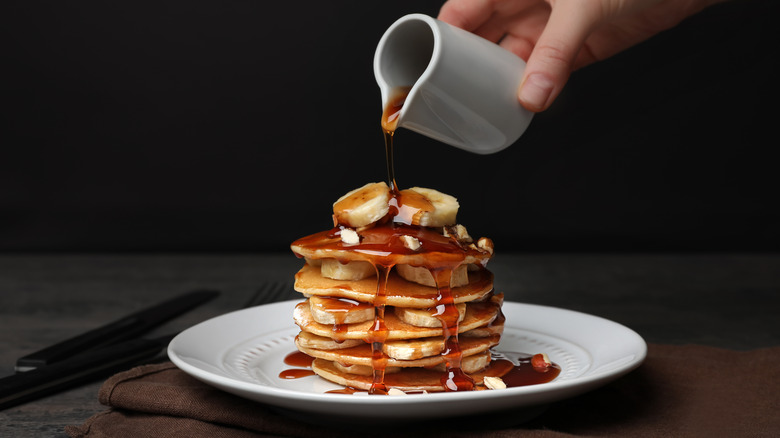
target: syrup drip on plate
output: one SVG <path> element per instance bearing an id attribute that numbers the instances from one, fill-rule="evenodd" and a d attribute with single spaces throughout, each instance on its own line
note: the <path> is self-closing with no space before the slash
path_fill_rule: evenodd
<path id="1" fill-rule="evenodd" d="M 314 371 L 311 370 L 311 366 L 314 358 L 300 351 L 296 351 L 287 355 L 284 359 L 285 364 L 297 368 L 286 369 L 281 372 L 278 377 L 284 379 L 297 379 L 309 376 L 315 375 Z"/>
<path id="2" fill-rule="evenodd" d="M 554 363 L 547 368 L 542 369 L 532 366 L 532 359 L 533 355 L 521 353 L 502 352 L 495 354 L 489 366 L 484 372 L 484 376 L 501 377 L 508 388 L 535 385 L 549 382 L 555 379 L 561 373 L 561 367 Z"/>

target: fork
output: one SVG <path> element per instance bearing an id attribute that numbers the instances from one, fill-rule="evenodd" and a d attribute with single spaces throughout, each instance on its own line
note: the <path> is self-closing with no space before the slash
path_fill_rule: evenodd
<path id="1" fill-rule="evenodd" d="M 273 282 L 266 282 L 261 285 L 244 305 L 243 308 L 253 307 L 259 305 L 271 303 L 294 298 L 292 283 L 287 281 L 275 281 Z"/>

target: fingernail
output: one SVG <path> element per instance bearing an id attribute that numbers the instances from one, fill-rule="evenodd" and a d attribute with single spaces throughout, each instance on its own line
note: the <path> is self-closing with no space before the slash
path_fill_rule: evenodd
<path id="1" fill-rule="evenodd" d="M 546 108 L 546 104 L 552 93 L 554 86 L 553 82 L 544 75 L 537 73 L 532 73 L 524 80 L 520 87 L 519 94 L 519 99 L 523 106 L 532 111 L 540 111 Z"/>

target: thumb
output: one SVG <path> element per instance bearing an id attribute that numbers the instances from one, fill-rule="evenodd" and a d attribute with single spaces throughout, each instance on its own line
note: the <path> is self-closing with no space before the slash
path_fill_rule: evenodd
<path id="1" fill-rule="evenodd" d="M 528 110 L 538 112 L 547 109 L 561 92 L 573 68 L 574 62 L 587 37 L 599 19 L 598 14 L 589 6 L 594 3 L 580 0 L 567 1 L 561 0 L 555 2 L 548 21 L 528 59 L 518 93 L 519 102 Z"/>

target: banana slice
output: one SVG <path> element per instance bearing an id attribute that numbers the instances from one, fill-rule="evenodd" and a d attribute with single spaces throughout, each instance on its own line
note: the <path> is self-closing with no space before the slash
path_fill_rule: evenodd
<path id="1" fill-rule="evenodd" d="M 363 261 L 353 261 L 346 263 L 342 263 L 335 259 L 330 258 L 326 259 L 322 259 L 320 269 L 323 277 L 339 280 L 347 280 L 356 281 L 371 277 L 376 275 L 376 270 L 371 263 Z"/>
<path id="2" fill-rule="evenodd" d="M 342 364 L 336 361 L 333 362 L 335 368 L 343 372 L 359 375 L 368 376 L 373 376 L 373 369 L 371 366 L 361 365 L 354 365 Z M 386 367 L 384 371 L 386 375 L 387 374 L 397 373 L 397 372 L 401 371 L 401 367 Z"/>
<path id="3" fill-rule="evenodd" d="M 315 321 L 321 324 L 350 324 L 374 320 L 375 309 L 372 304 L 360 302 L 355 300 L 340 298 L 313 296 L 309 298 L 309 304 L 312 317 Z"/>
<path id="4" fill-rule="evenodd" d="M 433 189 L 417 187 L 414 187 L 400 192 L 402 196 L 407 191 L 411 191 L 423 196 L 431 203 L 433 207 L 432 211 L 424 211 L 420 214 L 414 216 L 412 224 L 428 227 L 441 227 L 455 225 L 459 204 L 456 198 Z"/>
<path id="5" fill-rule="evenodd" d="M 466 373 L 475 373 L 483 369 L 489 365 L 491 360 L 491 356 L 489 351 L 488 351 L 463 358 L 461 362 L 461 369 Z M 442 372 L 446 371 L 446 365 L 442 363 L 433 368 Z"/>
<path id="6" fill-rule="evenodd" d="M 389 202 L 391 198 L 391 193 L 390 189 L 384 181 L 377 183 L 369 183 L 360 188 L 351 191 L 339 198 L 333 205 L 334 217 L 338 224 L 346 225 L 355 228 L 363 227 L 378 221 L 388 214 L 389 210 Z"/>
<path id="7" fill-rule="evenodd" d="M 296 344 L 306 348 L 325 350 L 335 350 L 349 348 L 364 344 L 364 341 L 355 339 L 346 339 L 343 341 L 339 342 L 327 337 L 315 335 L 304 331 L 301 331 L 296 338 Z"/>
<path id="8" fill-rule="evenodd" d="M 436 355 L 440 354 L 445 348 L 443 338 L 438 337 L 426 338 L 407 340 L 402 340 L 386 342 L 383 346 L 383 351 L 389 356 L 397 360 L 414 360 Z"/>
<path id="9" fill-rule="evenodd" d="M 437 327 L 441 327 L 442 323 L 439 319 L 432 315 L 432 311 L 428 309 L 422 309 L 404 308 L 396 307 L 394 311 L 396 316 L 405 323 L 418 327 L 428 327 L 432 328 Z M 458 322 L 460 322 L 464 319 L 466 310 L 466 303 L 455 304 L 459 314 Z"/>
<path id="10" fill-rule="evenodd" d="M 430 271 L 424 267 L 417 267 L 404 264 L 400 264 L 395 267 L 398 274 L 403 278 L 409 281 L 422 285 L 432 287 L 436 287 L 436 284 Z M 469 283 L 468 276 L 468 265 L 462 264 L 452 271 L 452 274 L 450 280 L 450 288 L 463 286 Z"/>

